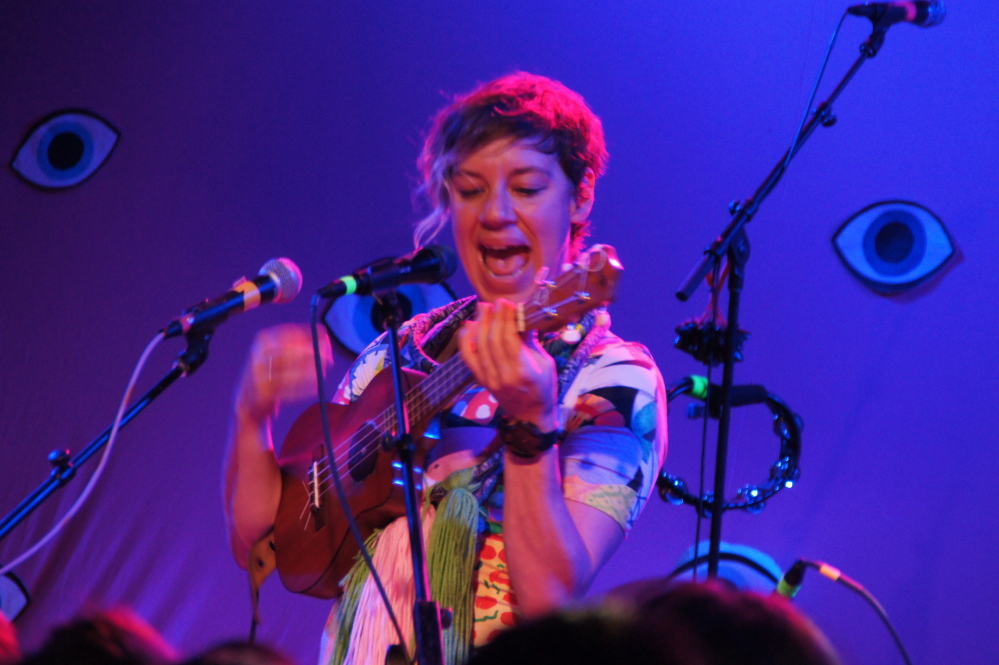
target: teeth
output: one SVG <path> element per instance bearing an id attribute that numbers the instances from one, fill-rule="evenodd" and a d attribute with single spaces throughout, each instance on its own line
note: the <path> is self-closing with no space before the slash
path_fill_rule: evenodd
<path id="1" fill-rule="evenodd" d="M 490 247 L 485 245 L 480 245 L 483 263 L 490 274 L 496 277 L 503 278 L 517 277 L 527 265 L 530 251 L 526 245 L 516 245 Z"/>

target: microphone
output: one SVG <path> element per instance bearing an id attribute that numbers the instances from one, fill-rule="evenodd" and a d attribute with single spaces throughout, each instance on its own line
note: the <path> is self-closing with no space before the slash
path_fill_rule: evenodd
<path id="1" fill-rule="evenodd" d="M 877 2 L 851 6 L 847 10 L 850 14 L 868 17 L 876 27 L 886 28 L 894 24 L 902 22 L 912 23 L 921 27 L 931 27 L 939 24 L 944 20 L 946 13 L 945 6 L 941 0 L 914 0 L 916 1 Z"/>
<path id="2" fill-rule="evenodd" d="M 457 258 L 455 252 L 449 247 L 431 245 L 419 249 L 412 253 L 396 259 L 382 259 L 331 282 L 318 290 L 317 295 L 323 298 L 333 299 L 352 294 L 369 295 L 391 290 L 405 284 L 418 283 L 435 284 L 443 281 L 452 275 L 457 267 Z"/>
<path id="3" fill-rule="evenodd" d="M 799 559 L 792 566 L 782 577 L 779 582 L 772 595 L 775 596 L 781 596 L 789 600 L 793 599 L 800 589 L 803 583 L 804 575 L 807 565 L 806 561 Z"/>
<path id="4" fill-rule="evenodd" d="M 191 307 L 161 330 L 167 338 L 183 335 L 196 328 L 214 327 L 226 321 L 230 315 L 253 309 L 260 305 L 272 302 L 279 303 L 289 302 L 295 298 L 301 289 L 303 275 L 297 265 L 287 257 L 268 260 L 261 268 L 257 277 L 248 281 L 243 278 L 234 285 L 233 289 L 221 296 L 211 300 L 206 300 Z"/>

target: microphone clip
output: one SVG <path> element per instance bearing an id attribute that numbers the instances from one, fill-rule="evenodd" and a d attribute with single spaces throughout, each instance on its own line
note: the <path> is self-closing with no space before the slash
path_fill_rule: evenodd
<path id="1" fill-rule="evenodd" d="M 216 326 L 198 326 L 184 333 L 187 344 L 186 349 L 178 355 L 173 364 L 174 368 L 180 369 L 185 377 L 189 376 L 195 372 L 208 358 L 210 342 L 214 334 Z"/>

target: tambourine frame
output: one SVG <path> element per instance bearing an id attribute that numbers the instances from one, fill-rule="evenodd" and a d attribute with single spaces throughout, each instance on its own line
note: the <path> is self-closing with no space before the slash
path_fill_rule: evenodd
<path id="1" fill-rule="evenodd" d="M 773 428 L 780 441 L 779 456 L 770 468 L 768 480 L 761 484 L 753 485 L 748 484 L 739 489 L 733 499 L 721 503 L 722 511 L 740 509 L 755 514 L 760 512 L 765 506 L 765 502 L 783 489 L 791 488 L 797 481 L 800 475 L 801 433 L 803 426 L 801 418 L 778 396 L 767 391 L 764 402 L 773 414 Z M 664 470 L 660 473 L 657 483 L 660 495 L 664 501 L 676 505 L 687 504 L 699 509 L 702 517 L 709 518 L 714 510 L 714 492 L 706 492 L 700 498 L 689 491 L 686 481 Z M 677 396 L 694 393 L 697 382 L 690 376 L 667 387 L 667 402 L 671 403 Z"/>

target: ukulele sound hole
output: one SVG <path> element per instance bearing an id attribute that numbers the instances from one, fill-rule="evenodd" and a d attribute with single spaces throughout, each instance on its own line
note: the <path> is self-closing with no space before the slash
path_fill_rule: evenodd
<path id="1" fill-rule="evenodd" d="M 378 450 L 381 437 L 377 430 L 370 423 L 366 423 L 357 430 L 351 439 L 349 451 L 348 466 L 350 475 L 355 482 L 360 482 L 370 475 L 374 471 L 378 455 Z"/>

